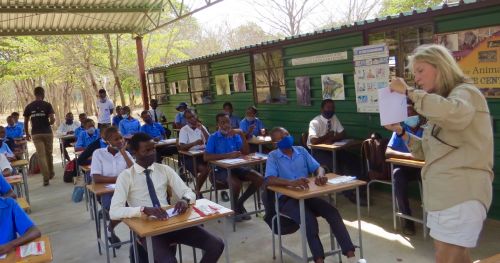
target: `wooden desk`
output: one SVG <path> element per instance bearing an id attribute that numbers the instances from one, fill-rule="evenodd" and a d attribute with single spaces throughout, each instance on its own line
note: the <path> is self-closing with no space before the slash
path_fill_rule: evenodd
<path id="1" fill-rule="evenodd" d="M 298 258 L 303 262 L 308 262 L 309 260 L 307 253 L 306 229 L 305 218 L 305 199 L 322 196 L 329 194 L 356 188 L 358 227 L 358 234 L 360 254 L 360 258 L 363 258 L 362 236 L 360 211 L 359 192 L 359 187 L 367 184 L 365 181 L 355 180 L 347 183 L 335 185 L 327 183 L 325 186 L 318 186 L 314 183 L 314 179 L 310 178 L 309 181 L 309 189 L 305 190 L 301 190 L 287 187 L 275 186 L 269 186 L 268 189 L 275 192 L 275 200 L 276 214 L 280 215 L 279 208 L 279 198 L 278 194 L 282 194 L 290 197 L 299 200 L 300 217 L 301 221 L 300 225 L 302 256 L 297 255 L 282 245 L 281 236 L 279 238 L 280 254 L 280 258 L 282 262 L 282 253 L 283 251 L 296 259 Z M 277 217 L 278 233 L 281 233 L 280 218 L 279 216 Z M 337 177 L 337 175 L 332 173 L 325 175 L 330 179 Z M 327 254 L 335 254 L 341 252 L 337 250 L 330 253 L 324 253 Z"/>
<path id="2" fill-rule="evenodd" d="M 181 155 L 182 155 L 183 160 L 185 160 L 185 158 L 186 156 L 193 159 L 193 170 L 194 174 L 193 176 L 197 177 L 197 157 L 204 155 L 205 150 L 199 150 L 181 151 L 181 150 L 177 152 Z M 185 161 L 182 162 L 182 163 L 184 170 L 186 172 Z M 195 181 L 195 189 L 196 187 L 196 180 L 193 180 L 194 183 Z"/>
<path id="3" fill-rule="evenodd" d="M 496 254 L 498 255 L 495 255 L 491 257 L 477 261 L 474 261 L 474 263 L 500 263 L 500 254 Z"/>
<path id="4" fill-rule="evenodd" d="M 266 137 L 260 136 L 256 136 L 258 137 L 253 137 L 247 142 L 250 144 L 258 145 L 259 151 L 261 154 L 262 152 L 262 145 L 273 144 L 273 143 L 270 136 L 264 136 Z"/>
<path id="5" fill-rule="evenodd" d="M 337 167 L 336 152 L 339 150 L 348 148 L 361 145 L 362 142 L 357 140 L 347 139 L 335 143 L 333 144 L 322 144 L 310 145 L 311 150 L 311 154 L 314 158 L 314 150 L 319 150 L 328 151 L 332 152 L 332 156 L 333 160 L 332 164 L 333 172 L 337 172 Z M 345 142 L 345 144 L 343 143 L 341 142 Z"/>
<path id="6" fill-rule="evenodd" d="M 16 251 L 11 252 L 8 254 L 6 259 L 0 259 L 0 263 L 14 263 L 12 262 L 21 263 L 43 263 L 52 262 L 53 259 L 51 245 L 48 236 L 41 236 L 41 237 L 33 241 L 44 241 L 45 243 L 45 254 L 36 256 L 30 256 L 23 258 L 18 257 L 15 252 Z"/>
<path id="7" fill-rule="evenodd" d="M 157 142 L 155 142 L 155 148 L 161 147 L 170 146 L 176 145 L 177 141 L 177 139 L 168 139 L 164 140 L 161 140 Z"/>
<path id="8" fill-rule="evenodd" d="M 77 137 L 73 134 L 68 134 L 58 137 L 59 141 L 59 143 L 60 147 L 62 164 L 63 168 L 66 166 L 66 160 L 64 156 L 64 151 L 66 147 L 64 146 L 64 142 L 67 141 L 75 140 L 76 138 Z M 69 146 L 73 146 L 75 145 L 71 145 Z"/>
<path id="9" fill-rule="evenodd" d="M 148 257 L 148 262 L 153 263 L 154 261 L 154 255 L 152 241 L 152 237 L 155 236 L 203 224 L 209 221 L 225 218 L 224 234 L 224 238 L 226 262 L 229 262 L 229 255 L 227 238 L 226 234 L 227 222 L 227 218 L 235 212 L 224 207 L 205 199 L 196 200 L 196 205 L 211 205 L 220 208 L 220 213 L 202 217 L 190 207 L 188 209 L 184 214 L 175 216 L 164 221 L 152 219 L 143 216 L 139 218 L 129 218 L 121 220 L 133 231 L 133 239 L 134 255 L 137 255 L 137 248 L 136 235 L 143 238 L 146 238 Z M 135 262 L 138 262 L 137 256 Z"/>
<path id="10" fill-rule="evenodd" d="M 396 207 L 396 201 L 394 181 L 394 165 L 403 166 L 422 169 L 421 168 L 426 165 L 424 161 L 404 159 L 398 158 L 388 158 L 385 162 L 390 163 L 391 171 L 392 196 L 393 216 L 393 226 L 395 231 L 397 228 L 397 223 L 396 218 L 399 217 L 419 223 L 423 225 L 423 235 L 425 239 L 427 234 L 426 217 L 426 212 L 423 204 L 422 207 L 423 218 L 417 218 L 412 216 L 406 215 L 398 211 Z M 420 194 L 423 195 L 423 193 Z"/>
<path id="11" fill-rule="evenodd" d="M 11 162 L 11 166 L 16 169 L 20 170 L 23 180 L 24 190 L 24 194 L 28 202 L 30 201 L 29 196 L 28 176 L 28 167 L 29 163 L 28 161 L 23 159 L 24 160 L 18 160 Z"/>
<path id="12" fill-rule="evenodd" d="M 31 211 L 30 205 L 29 204 L 26 200 L 25 198 L 19 197 L 16 200 L 16 201 L 18 204 L 25 212 L 30 213 Z"/>
<path id="13" fill-rule="evenodd" d="M 91 166 L 89 165 L 82 165 L 84 166 L 80 166 L 80 168 L 83 172 L 87 173 L 85 172 L 90 172 L 91 168 Z"/>

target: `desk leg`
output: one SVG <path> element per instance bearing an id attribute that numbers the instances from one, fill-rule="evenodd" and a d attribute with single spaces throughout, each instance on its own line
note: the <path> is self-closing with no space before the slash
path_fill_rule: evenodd
<path id="1" fill-rule="evenodd" d="M 361 223 L 360 206 L 360 198 L 359 191 L 359 187 L 360 186 L 356 187 L 356 196 L 357 210 L 358 228 L 358 236 L 360 253 L 360 257 L 363 258 L 363 254 L 362 235 Z"/>
<path id="2" fill-rule="evenodd" d="M 22 176 L 23 178 L 24 194 L 28 203 L 30 203 L 29 195 L 28 178 L 28 173 L 27 166 L 23 166 L 21 169 Z"/>
<path id="3" fill-rule="evenodd" d="M 230 262 L 229 253 L 229 244 L 227 236 L 228 236 L 228 230 L 227 230 L 229 226 L 229 217 L 225 217 L 224 220 L 223 239 L 225 246 L 225 257 L 226 263 L 228 263 Z"/>
<path id="4" fill-rule="evenodd" d="M 231 169 L 227 169 L 228 175 L 227 180 L 229 189 L 229 193 L 230 203 L 231 210 L 235 211 L 235 205 L 237 205 L 233 202 L 235 201 L 233 197 L 233 191 L 231 183 Z M 235 216 L 233 218 L 233 232 L 235 232 L 236 218 L 237 215 L 235 213 Z"/>
<path id="5" fill-rule="evenodd" d="M 395 231 L 397 229 L 396 220 L 396 201 L 395 194 L 394 175 L 394 166 L 391 162 L 390 168 L 391 178 L 391 183 L 392 201 L 393 225 Z"/>
<path id="6" fill-rule="evenodd" d="M 280 262 L 283 262 L 283 250 L 281 234 L 280 214 L 279 209 L 279 198 L 278 193 L 275 192 L 275 206 L 277 218 L 278 236 L 279 251 L 280 257 Z M 273 254 L 274 252 L 274 246 L 273 248 Z M 274 245 L 274 241 L 273 239 L 273 243 Z M 274 233 L 273 234 L 274 236 Z"/>
<path id="7" fill-rule="evenodd" d="M 152 238 L 153 237 L 149 236 L 147 237 L 146 238 L 147 249 L 148 257 L 148 262 L 150 263 L 154 263 L 154 258 L 153 249 Z"/>
<path id="8" fill-rule="evenodd" d="M 333 173 L 337 173 L 337 163 L 336 152 L 334 149 L 332 152 L 332 159 L 333 157 L 332 166 L 332 171 Z"/>
<path id="9" fill-rule="evenodd" d="M 106 256 L 107 263 L 111 262 L 110 261 L 109 249 L 107 227 L 108 227 L 107 224 L 106 219 L 107 221 L 106 212 L 103 206 L 101 204 L 102 218 L 102 222 L 104 234 L 104 244 Z M 102 203 L 102 200 L 101 201 Z"/>
<path id="10" fill-rule="evenodd" d="M 302 252 L 302 261 L 307 263 L 308 262 L 307 249 L 307 240 L 306 235 L 307 237 L 306 230 L 305 211 L 305 201 L 304 199 L 300 199 L 299 201 L 300 215 L 301 224 L 300 225 L 301 236 Z"/>
<path id="11" fill-rule="evenodd" d="M 137 245 L 138 245 L 135 233 L 131 230 L 130 229 L 131 233 L 131 237 L 133 249 L 134 255 L 134 261 L 135 263 L 139 263 L 138 249 Z"/>
<path id="12" fill-rule="evenodd" d="M 193 169 L 194 173 L 193 184 L 196 190 L 197 186 L 196 180 L 198 175 L 197 168 L 197 161 L 195 156 L 192 157 L 193 161 Z M 201 185 L 200 187 L 200 192 L 201 190 Z M 185 171 L 187 170 L 185 169 L 184 169 Z"/>
<path id="13" fill-rule="evenodd" d="M 92 196 L 92 204 L 91 204 L 94 215 L 95 220 L 95 224 L 96 230 L 97 240 L 99 240 L 101 235 L 100 234 L 100 225 L 98 217 L 97 204 L 97 199 L 95 194 L 94 193 L 90 193 Z M 99 241 L 97 241 L 98 247 L 99 255 L 102 255 L 101 247 Z"/>
<path id="14" fill-rule="evenodd" d="M 259 153 L 260 153 L 264 152 L 262 150 L 262 144 L 259 144 L 258 147 Z"/>

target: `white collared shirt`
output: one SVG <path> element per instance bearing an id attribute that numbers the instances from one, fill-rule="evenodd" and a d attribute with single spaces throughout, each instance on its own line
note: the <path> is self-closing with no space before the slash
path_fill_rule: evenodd
<path id="1" fill-rule="evenodd" d="M 120 151 L 114 155 L 113 155 L 108 151 L 108 147 L 95 150 L 92 155 L 91 170 L 90 175 L 98 174 L 103 176 L 112 177 L 117 177 L 123 170 L 127 169 L 127 165 L 126 161 Z M 132 156 L 127 152 L 126 153 L 131 160 L 133 160 Z"/>
<path id="2" fill-rule="evenodd" d="M 141 217 L 140 211 L 141 207 L 153 207 L 146 181 L 146 176 L 144 172 L 145 169 L 136 163 L 133 166 L 123 171 L 118 177 L 110 208 L 110 216 L 112 220 L 117 220 L 123 218 Z M 188 187 L 185 184 L 179 176 L 173 169 L 166 165 L 155 163 L 148 167 L 151 171 L 150 176 L 155 187 L 155 191 L 161 206 L 165 206 L 169 205 L 167 201 L 167 186 L 170 186 L 175 196 L 179 199 L 183 197 L 190 199 L 191 203 L 195 202 L 196 197 L 193 191 Z M 128 202 L 128 208 L 126 205 Z"/>
<path id="3" fill-rule="evenodd" d="M 111 112 L 114 108 L 114 106 L 111 100 L 107 98 L 105 102 L 101 102 L 101 101 L 99 98 L 96 103 L 99 111 L 98 116 L 98 123 L 105 124 L 110 124 L 111 122 Z"/>
<path id="4" fill-rule="evenodd" d="M 74 122 L 70 125 L 66 124 L 66 122 L 61 123 L 56 133 L 57 137 L 61 137 L 65 135 L 67 135 L 68 132 L 72 131 L 74 132 L 77 128 L 81 126 L 80 122 L 76 121 L 72 121 Z"/>
<path id="5" fill-rule="evenodd" d="M 152 109 L 148 110 L 154 122 L 160 122 L 161 124 L 162 118 L 163 116 L 164 118 L 164 115 L 162 111 L 157 108 L 156 109 Z M 155 113 L 156 111 L 156 115 L 157 119 L 155 121 Z"/>
<path id="6" fill-rule="evenodd" d="M 193 130 L 189 125 L 185 125 L 180 129 L 179 134 L 179 138 L 178 140 L 179 144 L 189 144 L 194 142 L 200 139 L 205 143 L 207 138 L 203 135 L 203 131 L 201 129 L 197 128 Z M 200 145 L 196 145 L 192 147 L 191 146 L 190 150 L 196 150 L 200 149 Z M 202 126 L 202 127 L 208 135 L 208 132 L 205 126 Z"/>
<path id="7" fill-rule="evenodd" d="M 333 131 L 336 133 L 340 133 L 345 130 L 344 129 L 337 117 L 335 114 L 330 120 L 329 120 L 325 118 L 321 115 L 319 115 L 312 120 L 311 120 L 309 125 L 307 145 L 310 149 L 311 142 L 311 138 L 315 137 L 319 138 L 325 135 L 329 132 L 328 129 L 328 121 L 332 122 L 331 123 L 331 131 Z"/>

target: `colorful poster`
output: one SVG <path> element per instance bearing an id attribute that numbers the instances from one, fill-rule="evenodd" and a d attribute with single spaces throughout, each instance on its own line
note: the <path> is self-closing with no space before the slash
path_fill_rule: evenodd
<path id="1" fill-rule="evenodd" d="M 246 90 L 246 86 L 244 73 L 236 73 L 234 74 L 233 75 L 233 79 L 234 91 L 237 92 L 245 92 Z"/>
<path id="2" fill-rule="evenodd" d="M 378 45 L 373 45 L 357 47 L 353 49 L 353 57 L 355 68 L 355 73 L 354 77 L 355 83 L 355 88 L 357 111 L 360 112 L 374 113 L 379 111 L 378 104 L 378 89 L 384 88 L 389 86 L 389 76 L 390 72 L 389 67 L 389 54 L 388 47 L 384 44 L 376 44 Z"/>
<path id="3" fill-rule="evenodd" d="M 310 80 L 308 76 L 300 76 L 302 77 L 297 77 L 295 78 L 296 90 L 297 100 L 297 104 L 303 106 L 311 106 L 310 85 Z"/>
<path id="4" fill-rule="evenodd" d="M 225 75 L 217 75 L 215 76 L 215 80 L 217 95 L 230 95 L 231 93 L 229 79 L 229 75 L 227 74 L 223 74 Z"/>
<path id="5" fill-rule="evenodd" d="M 345 100 L 345 92 L 344 87 L 343 74 L 329 74 L 327 75 L 321 75 L 322 89 L 322 96 L 323 100 L 327 99 L 338 100 Z"/>

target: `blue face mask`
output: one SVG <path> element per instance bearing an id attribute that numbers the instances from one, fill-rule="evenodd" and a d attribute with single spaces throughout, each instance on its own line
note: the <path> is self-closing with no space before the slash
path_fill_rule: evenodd
<path id="1" fill-rule="evenodd" d="M 95 133 L 96 129 L 93 127 L 91 127 L 86 130 L 86 131 L 89 135 L 93 135 Z"/>
<path id="2" fill-rule="evenodd" d="M 405 124 L 410 127 L 413 128 L 415 128 L 418 124 L 420 120 L 419 121 L 419 116 L 417 115 L 413 115 L 415 116 L 411 116 L 407 118 L 404 122 L 404 124 Z"/>
<path id="3" fill-rule="evenodd" d="M 122 114 L 122 118 L 124 119 L 126 119 L 130 116 L 127 114 Z"/>
<path id="4" fill-rule="evenodd" d="M 291 149 L 294 143 L 294 137 L 290 135 L 287 136 L 282 138 L 277 144 L 277 145 L 280 150 Z"/>

